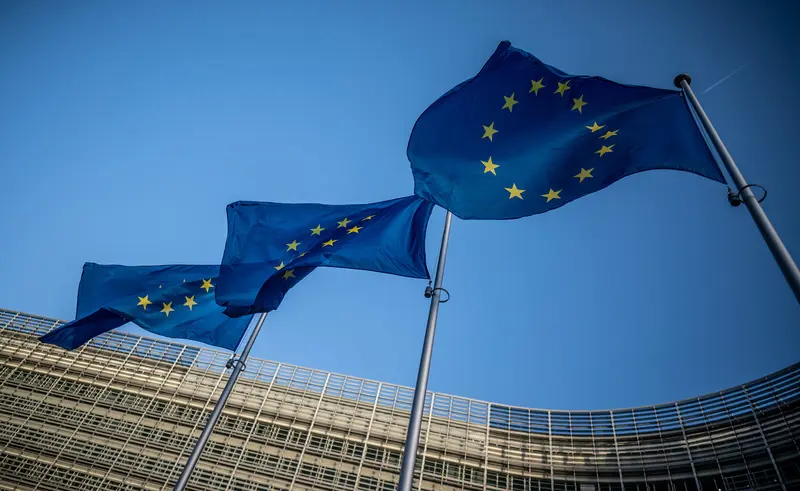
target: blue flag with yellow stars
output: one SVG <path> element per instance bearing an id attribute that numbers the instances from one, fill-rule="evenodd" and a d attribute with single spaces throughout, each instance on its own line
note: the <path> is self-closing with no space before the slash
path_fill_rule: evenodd
<path id="1" fill-rule="evenodd" d="M 153 333 L 167 337 L 193 340 L 235 351 L 248 325 L 249 317 L 233 319 L 223 314 L 223 308 L 216 304 L 214 294 L 219 266 L 181 265 L 153 266 L 126 266 L 85 263 L 80 281 L 77 305 L 76 320 L 60 327 L 39 338 L 42 342 L 56 345 L 69 350 L 79 347 L 96 336 L 131 322 Z"/>
<path id="2" fill-rule="evenodd" d="M 291 204 L 260 202 L 235 202 L 227 206 L 228 234 L 216 292 L 216 301 L 227 308 L 226 313 L 232 316 L 271 311 L 278 307 L 287 291 L 315 268 L 322 266 L 366 270 L 415 278 L 429 278 L 425 255 L 425 233 L 433 204 L 414 196 L 376 203 L 353 205 Z"/>
<path id="3" fill-rule="evenodd" d="M 506 41 L 501 43 L 477 76 L 453 88 L 427 108 L 417 121 L 411 135 L 407 151 L 414 177 L 416 194 L 441 206 L 463 219 L 512 219 L 546 212 L 601 189 L 626 176 L 646 170 L 671 169 L 691 172 L 720 182 L 724 179 L 680 91 L 619 84 L 599 77 L 569 75 L 512 46 Z"/>

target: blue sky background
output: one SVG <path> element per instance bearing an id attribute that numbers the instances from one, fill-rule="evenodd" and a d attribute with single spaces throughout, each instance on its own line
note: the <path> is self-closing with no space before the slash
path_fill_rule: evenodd
<path id="1" fill-rule="evenodd" d="M 212 263 L 220 260 L 225 238 L 225 205 L 236 200 L 341 203 L 380 201 L 413 193 L 413 182 L 404 149 L 418 114 L 446 90 L 476 73 L 503 38 L 569 73 L 599 75 L 621 82 L 669 87 L 677 72 L 691 73 L 695 90 L 747 179 L 770 189 L 765 208 L 790 251 L 800 259 L 800 140 L 795 133 L 800 110 L 798 39 L 792 32 L 800 17 L 791 2 L 681 1 L 629 1 L 598 2 L 231 2 L 0 2 L 0 306 L 71 320 L 82 263 L 86 261 L 127 264 Z M 687 174 L 658 170 L 633 176 L 551 213 L 511 222 L 454 221 L 445 279 L 453 299 L 441 309 L 429 389 L 511 404 L 563 409 L 593 409 L 657 403 L 729 387 L 798 361 L 800 350 L 800 309 L 745 209 L 728 207 L 724 186 Z M 422 281 L 355 271 L 319 269 L 303 281 L 269 318 L 254 351 L 259 357 L 407 385 L 414 384 L 428 307 Z M 428 263 L 434 270 L 444 213 L 437 208 L 429 226 Z M 705 94 L 704 90 L 743 65 L 742 71 Z"/>

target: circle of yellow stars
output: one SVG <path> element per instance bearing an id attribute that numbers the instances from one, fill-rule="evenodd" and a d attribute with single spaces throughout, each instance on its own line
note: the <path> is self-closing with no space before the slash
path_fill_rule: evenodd
<path id="1" fill-rule="evenodd" d="M 359 233 L 364 227 L 364 223 L 373 219 L 376 215 L 372 214 L 365 217 L 356 223 L 347 216 L 337 223 L 336 229 L 343 229 L 344 237 Z M 277 271 L 284 270 L 281 276 L 282 279 L 287 280 L 295 277 L 295 269 L 285 269 L 287 264 L 283 261 L 273 268 Z M 196 299 L 197 295 L 188 296 L 184 295 L 184 301 L 183 306 L 192 311 L 194 306 L 199 305 Z M 299 253 L 299 247 L 303 244 L 302 240 L 295 239 L 290 242 L 285 244 L 286 248 L 286 252 L 294 251 Z M 137 306 L 141 306 L 144 311 L 147 311 L 147 307 L 155 303 L 149 299 L 149 294 L 142 297 L 137 296 L 138 300 Z M 160 311 L 168 318 L 170 314 L 176 310 L 173 306 L 174 302 L 159 302 L 163 305 Z M 214 286 L 211 279 L 202 279 L 202 284 L 200 287 L 207 295 Z M 321 236 L 326 229 L 321 226 L 321 224 L 317 224 L 317 226 L 310 229 L 310 236 Z M 321 243 L 321 248 L 332 247 L 341 240 L 331 238 Z M 305 256 L 308 250 L 298 254 L 297 258 Z M 183 283 L 187 283 L 184 278 Z M 162 288 L 163 284 L 158 287 Z"/>
<path id="2" fill-rule="evenodd" d="M 610 130 L 599 136 L 604 142 L 595 153 L 600 158 L 609 153 L 614 153 L 614 144 L 604 144 L 608 139 L 618 135 L 620 129 Z M 490 155 L 487 160 L 479 160 L 484 167 L 483 173 L 497 176 L 497 169 L 502 167 L 493 161 L 493 156 Z M 516 92 L 512 92 L 509 96 L 503 96 L 504 102 L 500 111 L 507 110 L 512 114 L 515 105 L 521 103 L 516 98 Z M 495 126 L 495 120 L 488 125 L 482 125 L 483 131 L 482 139 L 487 139 L 493 143 L 494 136 L 500 132 Z M 556 81 L 557 87 L 553 94 L 562 98 L 572 89 L 570 85 L 571 79 L 563 81 Z M 580 172 L 572 177 L 578 179 L 580 183 L 595 177 L 592 173 L 596 171 L 594 167 L 586 168 L 581 167 Z M 524 201 L 523 194 L 527 191 L 517 187 L 516 183 L 512 183 L 511 187 L 504 188 L 509 194 L 509 200 L 517 198 Z M 538 80 L 531 80 L 531 86 L 528 93 L 538 97 L 541 89 L 547 88 L 543 77 Z M 589 104 L 582 93 L 578 98 L 572 98 L 572 111 L 576 111 L 581 114 L 584 107 Z M 560 195 L 563 189 L 555 190 L 551 188 L 545 193 L 540 195 L 548 203 L 554 200 L 562 199 Z M 594 122 L 591 126 L 585 126 L 591 133 L 595 133 L 607 127 Z"/>
<path id="3" fill-rule="evenodd" d="M 285 280 L 296 279 L 295 273 L 296 269 L 287 269 L 293 260 L 298 259 L 306 255 L 308 251 L 312 249 L 316 246 L 320 246 L 323 249 L 330 247 L 334 247 L 336 243 L 340 241 L 342 236 L 339 239 L 329 238 L 325 241 L 312 243 L 310 247 L 302 252 L 298 249 L 305 241 L 294 239 L 290 242 L 286 244 L 286 252 L 295 252 L 300 253 L 295 257 L 291 257 L 287 262 L 282 260 L 278 265 L 274 266 L 276 272 L 283 271 L 281 278 Z M 358 233 L 364 229 L 363 223 L 372 220 L 376 215 L 372 214 L 367 216 L 356 222 L 348 217 L 336 222 L 337 226 L 333 230 L 343 229 L 343 238 Z M 312 242 L 314 236 L 322 237 L 322 232 L 328 229 L 319 224 L 309 230 Z"/>
<path id="4" fill-rule="evenodd" d="M 192 311 L 194 306 L 198 305 L 198 302 L 195 300 L 197 295 L 188 296 L 184 295 L 185 302 L 182 305 Z M 147 311 L 147 307 L 154 303 L 149 299 L 149 295 L 142 296 L 144 297 L 137 296 L 138 300 L 137 306 L 141 306 L 145 312 Z M 165 302 L 161 301 L 162 307 L 159 313 L 164 313 L 167 318 L 170 313 L 176 311 L 173 307 L 173 302 Z M 212 283 L 212 279 L 202 279 L 202 284 L 199 288 L 205 291 L 205 293 L 209 293 L 214 286 Z M 182 283 L 186 283 L 185 278 Z M 162 284 L 158 286 L 162 289 Z"/>

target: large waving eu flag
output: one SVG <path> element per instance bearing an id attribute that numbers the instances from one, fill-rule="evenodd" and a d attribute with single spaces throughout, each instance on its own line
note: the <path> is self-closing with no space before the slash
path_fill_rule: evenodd
<path id="1" fill-rule="evenodd" d="M 425 256 L 425 233 L 433 204 L 414 196 L 370 204 L 348 205 L 292 204 L 249 202 L 235 202 L 227 207 L 228 234 L 216 292 L 216 302 L 228 308 L 225 313 L 232 316 L 271 311 L 278 307 L 287 291 L 315 268 L 321 266 L 366 270 L 415 278 L 429 278 Z"/>
<path id="2" fill-rule="evenodd" d="M 464 219 L 510 219 L 546 212 L 601 189 L 628 175 L 652 169 L 671 169 L 691 172 L 720 182 L 724 179 L 681 93 L 677 91 L 619 84 L 599 77 L 569 75 L 506 43 L 501 43 L 477 76 L 455 87 L 431 105 L 419 118 L 411 134 L 407 152 L 414 176 L 416 194 L 445 208 Z"/>
<path id="3" fill-rule="evenodd" d="M 60 327 L 41 337 L 40 341 L 71 350 L 80 346 L 96 336 L 131 322 L 153 333 L 169 337 L 193 340 L 235 351 L 248 325 L 249 317 L 233 319 L 223 314 L 223 308 L 215 303 L 214 292 L 219 266 L 178 265 L 158 266 L 126 266 L 85 263 L 79 287 L 76 320 Z"/>

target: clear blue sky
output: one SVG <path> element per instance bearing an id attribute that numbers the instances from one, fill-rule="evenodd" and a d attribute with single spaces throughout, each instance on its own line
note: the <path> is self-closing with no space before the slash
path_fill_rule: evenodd
<path id="1" fill-rule="evenodd" d="M 698 95 L 748 180 L 770 188 L 765 208 L 791 252 L 800 260 L 800 140 L 796 133 L 800 107 L 797 7 L 781 7 L 792 2 L 676 1 L 620 2 L 310 2 L 1 2 L 0 15 L 0 306 L 71 320 L 82 263 L 86 261 L 127 264 L 214 263 L 220 259 L 225 239 L 225 205 L 236 200 L 341 203 L 371 202 L 412 194 L 414 186 L 404 149 L 417 116 L 448 88 L 475 74 L 503 38 L 570 73 L 600 75 L 622 82 L 669 87 L 677 72 L 690 72 Z M 442 307 L 429 389 L 517 405 L 571 409 L 622 407 L 684 398 L 735 385 L 798 361 L 800 350 L 800 310 L 745 209 L 728 207 L 724 186 L 688 174 L 658 170 L 633 176 L 548 214 L 509 222 L 454 221 L 445 283 L 454 298 Z M 400 384 L 414 384 L 428 307 L 422 281 L 355 271 L 319 269 L 295 288 L 268 321 L 255 349 L 256 356 Z M 437 208 L 428 231 L 428 263 L 434 269 L 444 214 Z M 744 69 L 706 94 L 705 89 L 743 65 Z"/>

